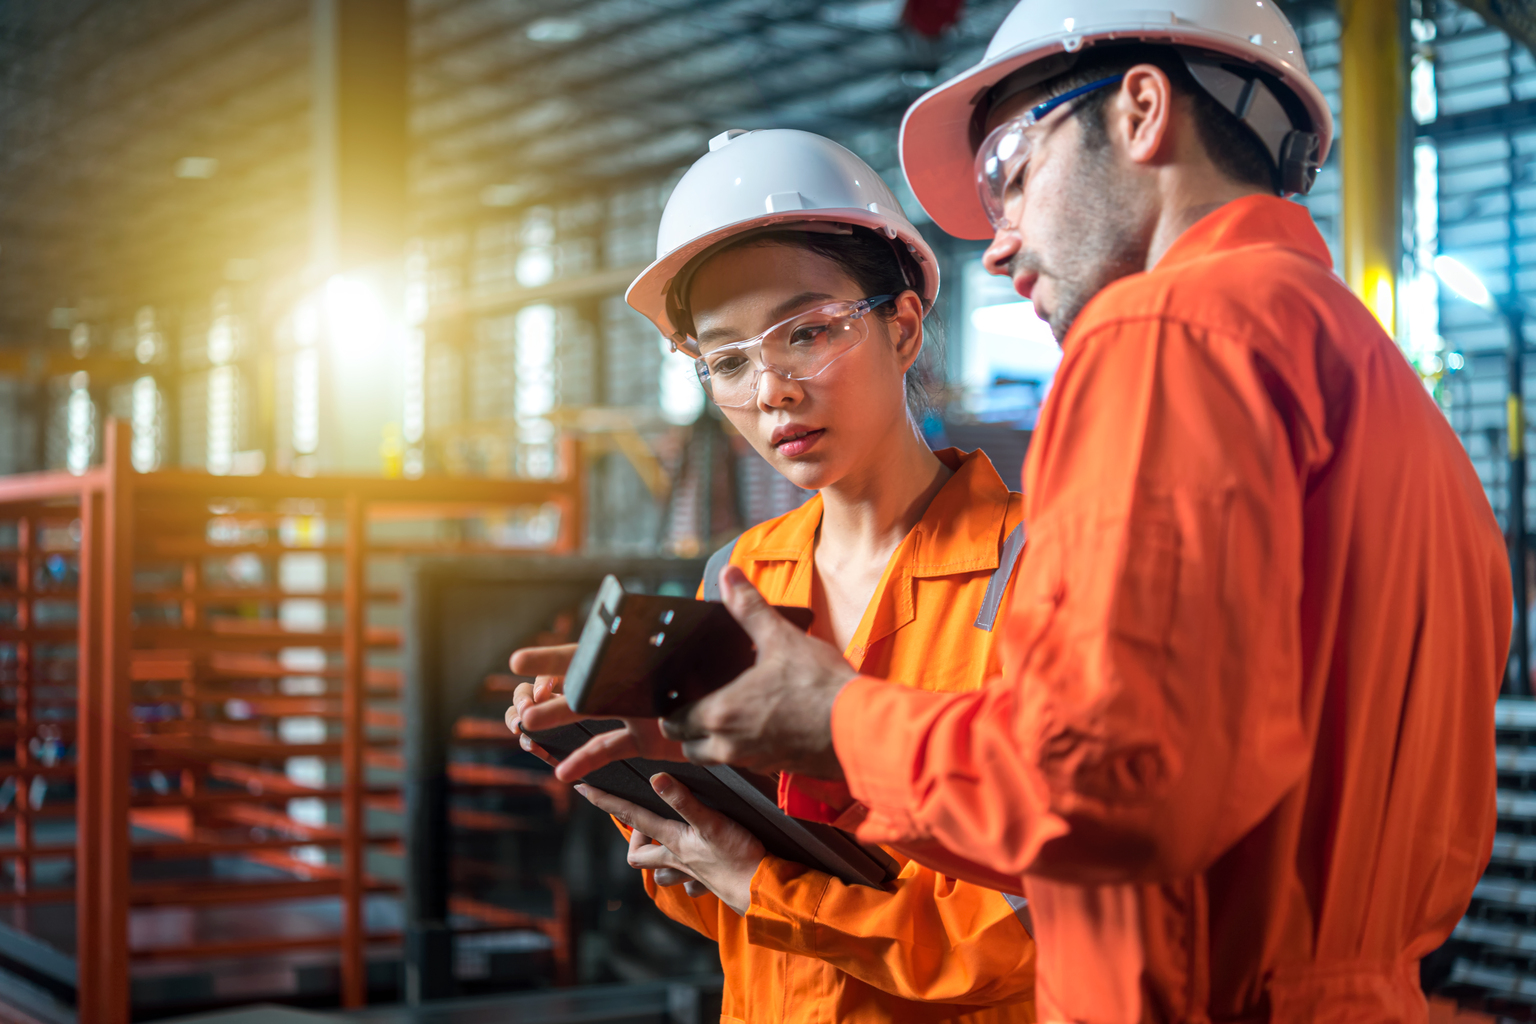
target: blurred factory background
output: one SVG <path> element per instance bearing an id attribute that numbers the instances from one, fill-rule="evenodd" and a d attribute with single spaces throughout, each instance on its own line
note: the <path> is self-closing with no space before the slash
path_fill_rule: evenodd
<path id="1" fill-rule="evenodd" d="M 621 558 L 636 584 L 683 593 L 716 543 L 805 499 L 709 414 L 691 368 L 621 296 L 648 260 L 670 184 L 726 128 L 797 127 L 834 137 L 880 170 L 940 255 L 944 280 L 928 362 L 943 391 L 921 422 L 932 444 L 984 449 L 1015 480 L 1059 354 L 1047 328 L 979 263 L 980 246 L 941 234 L 906 192 L 894 145 L 901 112 L 920 94 L 976 60 L 1013 0 L 0 0 L 0 524 L 0 1021 L 126 1023 L 270 1000 L 317 1012 L 374 1007 L 361 1020 L 407 1020 L 390 1007 L 449 997 L 504 998 L 505 1020 L 708 1020 L 714 952 L 652 910 L 610 826 L 508 742 L 499 717 L 513 681 L 496 667 L 521 642 L 569 637 L 595 572 Z M 1353 285 L 1397 336 L 1467 445 L 1506 529 L 1523 537 L 1524 501 L 1506 401 L 1524 394 L 1523 325 L 1460 298 L 1436 257 L 1452 256 L 1496 296 L 1536 292 L 1536 5 L 1526 0 L 1286 0 L 1315 77 L 1334 101 L 1342 138 L 1307 203 Z M 1501 716 L 1501 830 L 1492 868 L 1453 941 L 1426 962 L 1425 981 L 1445 999 L 1520 1020 L 1536 1013 L 1536 731 L 1527 664 L 1516 665 Z M 450 626 L 483 637 L 471 659 L 439 656 Z M 424 792 L 443 797 L 441 817 L 419 814 Z"/>

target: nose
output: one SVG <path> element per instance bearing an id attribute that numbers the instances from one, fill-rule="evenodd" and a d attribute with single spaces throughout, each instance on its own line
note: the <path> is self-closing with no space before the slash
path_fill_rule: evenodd
<path id="1" fill-rule="evenodd" d="M 997 229 L 992 241 L 983 254 L 984 267 L 989 274 L 1006 277 L 1011 276 L 1009 263 L 1022 247 L 1022 241 L 1018 232 L 1010 226 Z"/>
<path id="2" fill-rule="evenodd" d="M 764 369 L 759 376 L 757 391 L 757 406 L 764 411 L 772 411 L 778 409 L 791 408 L 799 402 L 804 395 L 800 383 L 782 376 L 771 369 Z"/>

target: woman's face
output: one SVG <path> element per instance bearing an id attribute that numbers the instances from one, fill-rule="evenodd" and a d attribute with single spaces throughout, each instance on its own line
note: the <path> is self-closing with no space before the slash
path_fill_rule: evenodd
<path id="1" fill-rule="evenodd" d="M 811 380 L 794 381 L 765 370 L 760 377 L 755 403 L 745 407 L 721 409 L 733 425 L 776 470 L 802 488 L 818 490 L 837 482 L 856 468 L 871 465 L 879 448 L 898 430 L 908 430 L 904 375 L 921 350 L 921 309 L 919 297 L 908 291 L 901 298 L 893 321 L 869 313 L 867 337 Z M 751 245 L 715 256 L 694 274 L 688 299 L 696 335 L 704 351 L 752 337 L 793 315 L 830 303 L 868 298 L 835 262 L 803 249 L 777 244 Z"/>

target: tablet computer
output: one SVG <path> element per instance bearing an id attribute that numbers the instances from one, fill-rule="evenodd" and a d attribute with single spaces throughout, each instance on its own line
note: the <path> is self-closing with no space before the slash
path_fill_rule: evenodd
<path id="1" fill-rule="evenodd" d="M 883 888 L 900 872 L 900 865 L 881 848 L 860 843 L 853 836 L 830 825 L 793 818 L 777 807 L 775 780 L 759 774 L 725 766 L 708 766 L 635 758 L 603 766 L 581 781 L 627 800 L 670 820 L 683 820 L 651 787 L 649 779 L 661 771 L 672 775 L 704 803 L 751 831 L 772 855 L 817 869 L 848 883 Z M 620 721 L 585 721 L 527 735 L 559 761 L 599 733 L 621 727 Z"/>
<path id="2" fill-rule="evenodd" d="M 626 592 L 618 579 L 611 575 L 604 579 L 579 637 L 578 646 L 565 676 L 564 693 L 570 706 L 579 713 L 623 717 L 666 717 L 730 682 L 755 663 L 756 653 L 751 639 L 720 602 Z M 813 617 L 808 608 L 775 607 L 800 629 L 808 629 Z"/>

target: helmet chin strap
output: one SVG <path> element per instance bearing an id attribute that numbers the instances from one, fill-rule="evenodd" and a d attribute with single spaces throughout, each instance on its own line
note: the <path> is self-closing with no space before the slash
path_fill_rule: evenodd
<path id="1" fill-rule="evenodd" d="M 1297 129 L 1287 111 L 1264 78 L 1241 65 L 1235 65 L 1212 55 L 1181 49 L 1180 54 L 1192 76 L 1207 93 L 1252 130 L 1266 148 L 1278 171 L 1281 192 L 1306 195 L 1314 184 L 1320 164 L 1318 157 L 1322 142 L 1316 133 Z"/>

